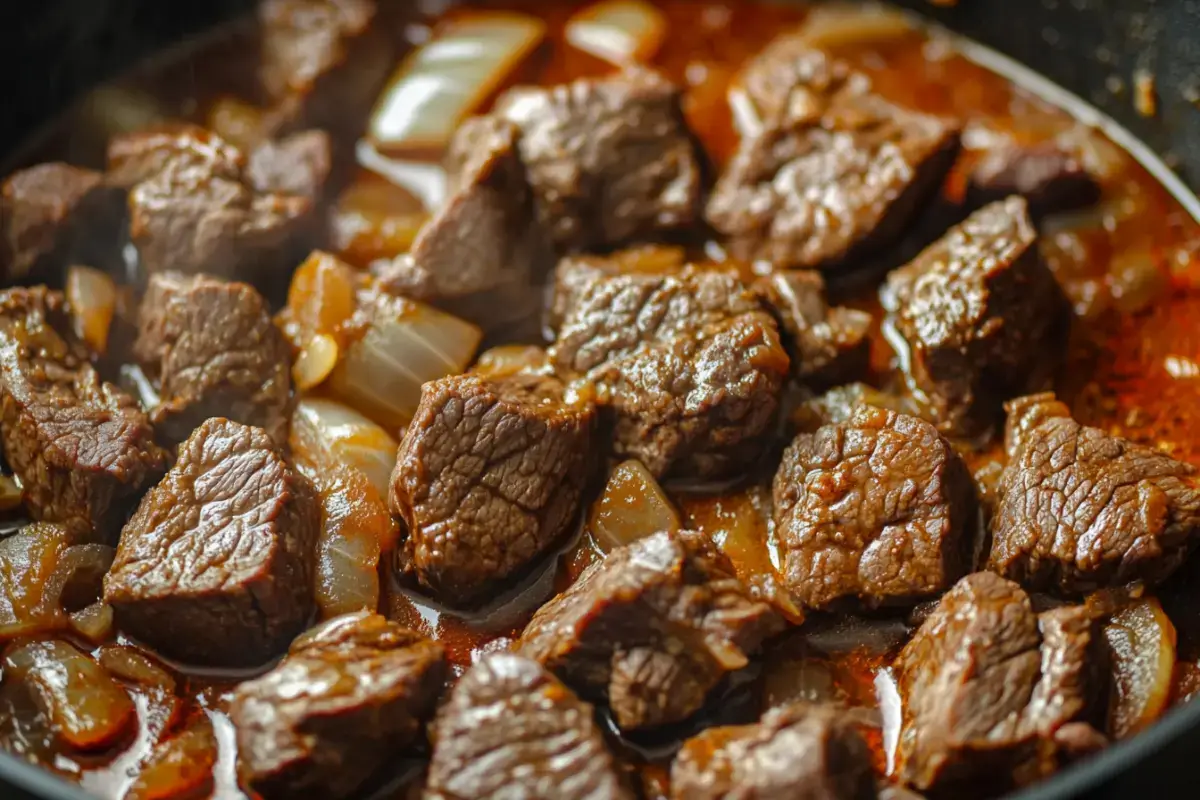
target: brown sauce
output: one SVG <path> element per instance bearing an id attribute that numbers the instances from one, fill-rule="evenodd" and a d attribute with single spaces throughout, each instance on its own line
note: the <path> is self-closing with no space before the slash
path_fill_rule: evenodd
<path id="1" fill-rule="evenodd" d="M 915 32 L 869 42 L 836 46 L 837 53 L 871 75 L 880 92 L 903 105 L 969 120 L 965 153 L 944 187 L 949 197 L 962 192 L 965 175 L 980 148 L 999 139 L 1034 141 L 1059 136 L 1081 141 L 1103 179 L 1104 197 L 1098 209 L 1057 223 L 1043 241 L 1044 253 L 1074 303 L 1078 321 L 1059 389 L 1082 422 L 1164 449 L 1177 458 L 1200 464 L 1200 411 L 1200 226 L 1141 165 L 1098 132 L 1085 128 L 1064 112 L 960 55 L 947 40 Z M 805 20 L 805 10 L 789 5 L 661 0 L 657 5 L 668 16 L 668 34 L 652 64 L 686 88 L 685 110 L 690 124 L 716 166 L 727 160 L 737 141 L 726 99 L 726 88 L 740 65 L 780 32 Z M 386 614 L 443 642 L 458 675 L 482 653 L 511 643 L 549 590 L 561 590 L 597 557 L 586 533 L 559 556 L 542 589 L 496 624 L 442 610 L 388 579 L 383 604 Z M 723 491 L 669 490 L 688 525 L 713 532 L 744 578 L 772 572 L 769 476 Z M 475 5 L 531 12 L 546 21 L 549 43 L 523 70 L 520 80 L 551 84 L 611 71 L 611 66 L 565 44 L 561 28 L 575 5 L 534 0 L 499 0 Z M 208 714 L 221 744 L 212 796 L 240 796 L 233 775 L 232 729 L 219 708 L 238 676 L 192 674 L 181 682 L 187 715 Z M 151 743 L 141 733 L 128 750 L 104 763 L 74 761 L 60 753 L 30 752 L 42 763 L 103 797 L 119 797 Z M 855 648 L 825 656 L 835 691 L 855 705 L 876 708 L 878 676 L 892 653 Z M 206 86 L 204 65 L 222 57 L 201 51 L 187 55 L 187 102 L 165 95 L 164 107 L 203 121 L 213 97 L 228 89 L 228 69 L 212 70 L 213 86 Z M 1181 655 L 1194 660 L 1200 653 L 1200 596 L 1193 597 L 1185 574 L 1164 592 L 1181 637 Z M 34 154 L 84 163 L 97 158 L 92 132 L 77 111 Z M 664 767 L 674 739 L 669 735 L 653 742 L 624 742 L 620 751 L 633 763 L 648 763 L 641 782 L 649 791 L 666 786 Z M 872 340 L 872 365 L 880 382 L 894 381 L 894 352 L 877 329 Z M 889 763 L 886 725 L 864 727 L 882 773 Z M 1183 698 L 1200 686 L 1200 667 L 1181 661 L 1177 694 Z M 844 299 L 882 317 L 873 287 Z M 970 454 L 973 469 L 1002 458 L 996 444 Z M 761 692 L 756 675 L 729 689 L 729 696 Z M 143 75 L 124 84 L 162 93 L 165 80 L 147 81 Z M 22 737 L 7 724 L 7 746 L 15 748 Z M 146 729 L 147 703 L 137 695 L 142 732 Z M 794 634 L 775 648 L 786 654 Z M 705 252 L 705 241 L 689 242 L 697 252 Z M 427 32 L 417 25 L 409 33 L 416 39 Z M 216 47 L 226 53 L 237 36 Z"/>

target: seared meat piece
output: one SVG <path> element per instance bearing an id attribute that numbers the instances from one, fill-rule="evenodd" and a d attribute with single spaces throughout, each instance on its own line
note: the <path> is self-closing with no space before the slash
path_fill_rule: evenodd
<path id="1" fill-rule="evenodd" d="M 128 512 L 142 492 L 166 470 L 167 455 L 154 443 L 152 427 L 134 400 L 112 384 L 102 381 L 90 364 L 87 349 L 72 333 L 62 294 L 40 288 L 12 289 L 0 293 L 0 431 L 7 463 L 23 483 L 25 507 L 34 519 L 62 523 L 77 541 L 113 543 Z"/>
<path id="2" fill-rule="evenodd" d="M 330 136 L 323 130 L 310 130 L 296 133 L 278 140 L 264 142 L 252 151 L 248 159 L 247 174 L 248 182 L 257 192 L 299 196 L 319 199 L 332 169 L 332 154 Z"/>
<path id="3" fill-rule="evenodd" d="M 630 69 L 616 75 L 547 88 L 523 86 L 509 91 L 497 101 L 495 113 L 521 128 L 519 149 L 533 193 L 537 218 L 548 237 L 559 250 L 597 249 L 689 226 L 700 217 L 701 168 L 694 143 L 683 119 L 680 89 L 656 73 L 641 69 Z"/>
<path id="4" fill-rule="evenodd" d="M 794 800 L 874 800 L 877 794 L 868 745 L 836 707 L 796 704 L 768 711 L 758 724 L 711 728 L 685 742 L 671 767 L 671 797 L 680 800 L 768 800 L 775 798 Z"/>
<path id="5" fill-rule="evenodd" d="M 1195 468 L 1149 447 L 1139 445 L 1076 422 L 1067 407 L 1048 393 L 1021 398 L 1009 403 L 1006 437 L 1010 460 L 1000 477 L 997 508 L 992 521 L 993 538 L 989 568 L 1032 589 L 1047 589 L 1070 595 L 1139 580 L 1152 585 L 1164 580 L 1184 561 L 1200 535 L 1200 483 Z"/>
<path id="6" fill-rule="evenodd" d="M 139 312 L 139 333 L 133 351 L 149 377 L 158 381 L 162 402 L 151 414 L 161 439 L 176 444 L 187 438 L 197 426 L 210 417 L 224 416 L 241 423 L 262 427 L 276 442 L 286 442 L 290 392 L 290 353 L 285 339 L 273 323 L 264 299 L 249 284 L 219 281 L 203 275 L 189 276 L 174 272 L 153 273 Z"/>
<path id="7" fill-rule="evenodd" d="M 1098 621 L 1085 607 L 1061 607 L 1035 616 L 1027 594 L 1018 586 L 988 571 L 967 576 L 947 593 L 899 655 L 895 666 L 904 707 L 898 754 L 901 780 L 922 791 L 936 790 L 947 796 L 972 795 L 983 788 L 993 795 L 1048 774 L 1089 722 L 1104 691 L 1099 679 L 1103 662 Z"/>
<path id="8" fill-rule="evenodd" d="M 447 703 L 440 709 L 432 734 L 434 749 L 424 794 L 425 800 L 456 800 L 460 798 L 521 798 L 525 800 L 613 800 L 632 796 L 621 781 L 616 765 L 593 718 L 593 710 L 535 661 L 508 653 L 494 653 L 475 663 L 456 685 Z"/>
<path id="9" fill-rule="evenodd" d="M 296 639 L 283 662 L 264 675 L 239 685 L 228 710 L 237 734 L 238 776 L 241 785 L 261 798 L 323 797 L 348 798 L 368 779 L 418 740 L 425 722 L 432 716 L 447 673 L 442 646 L 379 615 L 363 612 L 334 618 Z"/>
<path id="10" fill-rule="evenodd" d="M 761 130 L 743 138 L 737 152 L 718 182 L 707 207 L 707 221 L 728 240 L 731 251 L 741 259 L 771 261 L 776 267 L 835 270 L 854 266 L 894 244 L 938 187 L 956 157 L 959 142 L 957 126 L 942 119 L 899 108 L 871 92 L 868 78 L 791 37 L 776 41 L 746 68 L 746 86 L 770 85 L 751 94 L 763 111 Z"/>
<path id="11" fill-rule="evenodd" d="M 824 278 L 817 272 L 788 270 L 775 273 L 762 281 L 762 290 L 780 322 L 792 364 L 793 372 L 802 383 L 812 387 L 820 388 L 847 383 L 861 377 L 869 367 L 870 346 L 869 333 L 873 318 L 869 313 L 849 308 L 829 306 L 826 299 Z"/>
<path id="12" fill-rule="evenodd" d="M 479 117 L 466 121 L 456 134 L 450 158 L 463 160 L 454 180 L 456 186 L 446 202 L 420 231 L 410 252 L 399 256 L 381 268 L 378 283 L 385 291 L 436 305 L 456 315 L 492 329 L 532 316 L 543 297 L 536 284 L 541 282 L 546 266 L 539 264 L 540 238 L 533 224 L 529 193 L 517 153 L 518 130 L 508 122 L 490 117 Z"/>
<path id="13" fill-rule="evenodd" d="M 550 354 L 558 372 L 569 376 L 584 376 L 598 388 L 598 402 L 614 432 L 613 447 L 617 456 L 638 458 L 656 476 L 713 478 L 733 474 L 758 457 L 766 438 L 772 433 L 780 394 L 790 366 L 774 320 L 763 308 L 760 299 L 731 274 L 714 271 L 686 271 L 678 275 L 629 274 L 597 279 L 566 317 Z"/>
<path id="14" fill-rule="evenodd" d="M 252 183 L 242 152 L 213 133 L 192 126 L 172 125 L 118 137 L 110 145 L 108 156 L 111 179 L 116 184 L 129 187 L 130 235 L 147 272 L 174 270 L 186 273 L 206 272 L 223 276 L 241 275 L 244 269 L 268 275 L 289 255 L 285 246 L 312 210 L 312 197 L 258 191 Z"/>
<path id="15" fill-rule="evenodd" d="M 782 629 L 782 620 L 764 603 L 751 600 L 727 558 L 702 534 L 686 531 L 677 533 L 661 532 L 617 549 L 584 571 L 578 580 L 536 613 L 517 644 L 517 652 L 539 661 L 586 697 L 607 701 L 622 730 L 642 729 L 686 719 L 703 705 L 711 689 L 729 672 L 743 667 L 762 641 Z"/>
<path id="16" fill-rule="evenodd" d="M 686 262 L 683 248 L 663 245 L 641 245 L 618 251 L 607 256 L 580 254 L 566 257 L 560 260 L 554 270 L 553 292 L 546 314 L 546 327 L 551 331 L 557 332 L 568 313 L 575 304 L 586 297 L 594 280 L 606 276 L 626 274 L 675 274 L 683 270 Z"/>
<path id="17" fill-rule="evenodd" d="M 62 266 L 72 263 L 105 263 L 105 249 L 115 250 L 117 245 L 107 229 L 119 229 L 115 212 L 121 206 L 103 182 L 103 176 L 93 171 L 55 162 L 42 164 L 11 174 L 0 187 L 0 276 L 9 282 L 22 280 L 51 260 Z"/>
<path id="18" fill-rule="evenodd" d="M 401 558 L 405 570 L 444 602 L 460 607 L 486 601 L 498 586 L 516 576 L 562 537 L 575 521 L 591 460 L 595 411 L 590 402 L 567 400 L 563 384 L 554 377 L 517 374 L 494 379 L 472 375 L 452 376 L 425 384 L 418 409 L 403 436 L 392 478 L 391 511 L 404 522 L 407 535 Z"/>
<path id="19" fill-rule="evenodd" d="M 281 652 L 310 619 L 313 609 L 313 566 L 320 513 L 311 485 L 287 463 L 278 448 L 262 430 L 219 418 L 206 421 L 180 446 L 177 462 L 162 481 L 147 494 L 123 530 L 113 565 L 104 582 L 104 601 L 113 606 L 122 629 L 170 657 L 194 663 L 224 666 L 257 666 Z"/>
<path id="20" fill-rule="evenodd" d="M 895 328 L 907 344 L 909 379 L 927 400 L 929 414 L 944 432 L 974 437 L 991 431 L 1005 399 L 1046 387 L 1065 349 L 1069 312 L 1063 293 L 1038 254 L 1035 233 L 1022 198 L 1012 197 L 975 212 L 903 268 L 891 272 L 882 296 Z"/>
<path id="21" fill-rule="evenodd" d="M 858 405 L 846 421 L 798 435 L 785 452 L 774 481 L 774 503 L 777 534 L 783 549 L 783 573 L 789 589 L 803 605 L 822 609 L 844 600 L 856 600 L 866 607 L 911 603 L 944 591 L 970 568 L 971 538 L 975 516 L 975 502 L 970 472 L 951 446 L 929 422 L 869 405 Z"/>
<path id="22" fill-rule="evenodd" d="M 273 124 L 285 131 L 311 127 L 333 131 L 338 137 L 350 142 L 360 134 L 370 109 L 394 65 L 394 46 L 375 0 L 265 0 L 258 5 L 258 18 L 261 29 L 261 66 L 259 72 L 262 90 L 273 106 Z"/>
<path id="23" fill-rule="evenodd" d="M 1050 213 L 1073 210 L 1094 204 L 1099 199 L 1101 190 L 1098 183 L 1076 158 L 1051 142 L 1026 146 L 1014 145 L 993 150 L 986 154 L 971 172 L 967 189 L 967 205 L 976 208 L 1015 195 L 1022 195 L 1027 201 L 1030 215 L 1036 220 Z"/>

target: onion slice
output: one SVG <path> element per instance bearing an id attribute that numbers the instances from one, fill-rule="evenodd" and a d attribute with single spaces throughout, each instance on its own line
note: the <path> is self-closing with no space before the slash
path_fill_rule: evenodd
<path id="1" fill-rule="evenodd" d="M 445 147 L 458 124 L 500 86 L 517 65 L 539 45 L 545 36 L 545 24 L 533 16 L 510 12 L 490 11 L 463 15 L 452 20 L 430 41 L 415 50 L 402 62 L 377 102 L 368 124 L 368 137 L 380 151 L 389 155 L 435 154 Z"/>
<path id="2" fill-rule="evenodd" d="M 661 531 L 678 531 L 681 527 L 679 514 L 655 479 L 640 461 L 630 460 L 619 464 L 611 473 L 601 497 L 592 507 L 589 520 L 589 529 L 598 548 L 606 553 Z"/>
<path id="3" fill-rule="evenodd" d="M 79 750 L 93 750 L 105 748 L 120 739 L 136 719 L 136 710 L 127 692 L 95 661 L 66 642 L 54 640 L 34 642 L 10 648 L 4 656 L 4 679 L 21 682 L 28 688 L 36 704 L 46 716 L 55 735 L 66 744 Z"/>
<path id="4" fill-rule="evenodd" d="M 407 188 L 408 184 L 397 185 L 391 170 L 392 162 L 376 163 L 377 169 L 388 167 L 386 174 L 370 169 L 361 170 L 350 185 L 340 194 L 331 212 L 332 245 L 338 255 L 357 267 L 365 268 L 377 260 L 391 259 L 409 251 L 421 228 L 429 218 L 428 204 L 432 198 L 418 193 L 418 189 L 433 191 L 434 187 Z M 385 160 L 371 149 L 363 151 L 371 164 L 373 159 Z"/>
<path id="5" fill-rule="evenodd" d="M 69 549 L 70 536 L 65 529 L 55 525 L 37 523 L 26 527 L 0 542 L 0 641 L 36 632 L 57 629 L 65 623 L 56 589 L 61 590 L 61 584 L 56 587 L 51 585 L 64 553 Z"/>
<path id="6" fill-rule="evenodd" d="M 113 279 L 104 272 L 85 266 L 71 266 L 66 275 L 65 292 L 75 333 L 96 353 L 103 354 L 106 350 L 110 326 L 114 315 L 117 298 L 117 290 Z"/>
<path id="7" fill-rule="evenodd" d="M 213 783 L 213 772 L 218 756 L 218 746 L 211 723 L 206 716 L 197 717 L 179 734 L 155 746 L 147 758 L 136 779 L 124 795 L 124 800 L 164 800 L 197 796 Z"/>
<path id="8" fill-rule="evenodd" d="M 602 0 L 574 14 L 567 22 L 564 31 L 566 40 L 574 47 L 618 66 L 647 61 L 655 55 L 661 46 L 666 30 L 666 19 L 657 8 L 641 0 Z"/>
<path id="9" fill-rule="evenodd" d="M 395 465 L 398 441 L 385 430 L 360 413 L 338 402 L 326 399 L 306 398 L 298 403 L 292 418 L 290 444 L 296 458 L 311 465 L 316 471 L 330 473 L 342 466 L 363 472 L 379 497 L 387 497 L 391 473 Z"/>
<path id="10" fill-rule="evenodd" d="M 1170 698 L 1176 655 L 1176 630 L 1156 598 L 1143 598 L 1117 612 L 1103 631 L 1111 657 L 1113 685 L 1109 711 L 1109 731 L 1115 738 L 1124 738 L 1140 731 L 1155 721 L 1165 710 Z"/>
<path id="11" fill-rule="evenodd" d="M 358 277 L 353 268 L 328 253 L 316 250 L 294 272 L 289 288 L 286 307 L 277 315 L 276 321 L 296 354 L 292 375 L 297 388 L 303 391 L 316 387 L 326 379 L 336 366 L 344 336 L 343 328 L 355 312 Z"/>

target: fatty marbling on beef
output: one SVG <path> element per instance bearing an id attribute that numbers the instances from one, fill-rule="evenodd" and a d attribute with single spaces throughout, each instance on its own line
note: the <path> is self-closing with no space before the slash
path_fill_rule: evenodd
<path id="1" fill-rule="evenodd" d="M 363 612 L 333 618 L 295 640 L 283 661 L 263 676 L 239 684 L 228 710 L 237 733 L 237 767 L 240 784 L 265 799 L 298 797 L 351 798 L 369 778 L 420 742 L 424 724 L 433 714 L 447 672 L 442 646 L 378 615 Z"/>
<path id="2" fill-rule="evenodd" d="M 662 532 L 617 549 L 587 569 L 567 590 L 543 606 L 534 616 L 516 646 L 517 652 L 540 662 L 586 698 L 605 700 L 623 731 L 649 728 L 684 720 L 703 707 L 710 691 L 730 672 L 745 666 L 762 641 L 782 629 L 783 622 L 766 604 L 751 599 L 728 561 L 703 534 L 687 531 L 676 533 Z"/>
<path id="3" fill-rule="evenodd" d="M 519 373 L 493 378 L 470 375 L 451 376 L 424 385 L 420 404 L 401 441 L 389 496 L 392 512 L 403 521 L 406 536 L 400 558 L 403 569 L 445 602 L 460 607 L 480 603 L 505 582 L 516 577 L 564 536 L 575 522 L 594 453 L 593 442 L 595 408 L 588 400 L 566 397 L 566 387 L 555 377 Z"/>
<path id="4" fill-rule="evenodd" d="M 579 699 L 552 674 L 535 661 L 509 653 L 495 653 L 476 662 L 457 683 L 432 727 L 433 753 L 423 797 L 429 800 L 456 800 L 460 798 L 509 797 L 527 800 L 626 800 L 634 795 L 623 785 L 617 766 L 593 717 L 593 707 Z"/>
<path id="5" fill-rule="evenodd" d="M 262 430 L 219 418 L 206 421 L 180 446 L 176 463 L 161 482 L 147 493 L 122 532 L 114 563 L 104 583 L 104 600 L 114 608 L 120 628 L 168 656 L 193 663 L 222 666 L 251 666 L 261 664 L 283 651 L 294 636 L 302 630 L 313 614 L 313 571 L 320 516 L 314 490 L 307 480 L 287 463 L 277 445 Z"/>
<path id="6" fill-rule="evenodd" d="M 35 519 L 64 524 L 79 541 L 112 543 L 126 515 L 145 489 L 167 469 L 167 454 L 154 443 L 153 429 L 133 398 L 101 379 L 90 362 L 86 346 L 73 334 L 62 294 L 39 287 L 29 289 L 10 289 L 0 293 L 0 432 L 8 465 L 22 482 L 25 507 Z"/>

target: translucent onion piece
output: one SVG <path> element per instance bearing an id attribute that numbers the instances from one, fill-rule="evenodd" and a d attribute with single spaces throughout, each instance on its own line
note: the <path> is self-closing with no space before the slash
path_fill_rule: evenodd
<path id="1" fill-rule="evenodd" d="M 472 368 L 472 372 L 489 377 L 503 377 L 521 373 L 533 373 L 540 374 L 551 369 L 548 355 L 542 347 L 531 345 L 503 345 L 491 348 L 481 354 Z"/>
<path id="2" fill-rule="evenodd" d="M 356 310 L 356 293 L 359 277 L 355 270 L 334 256 L 319 250 L 314 252 L 294 271 L 289 288 L 286 306 L 277 317 L 277 323 L 301 359 L 315 337 L 321 334 L 335 338 Z"/>
<path id="3" fill-rule="evenodd" d="M 677 531 L 681 528 L 679 514 L 657 482 L 640 461 L 630 460 L 617 466 L 610 475 L 602 495 L 590 510 L 589 527 L 596 545 L 606 553 L 661 531 Z"/>
<path id="4" fill-rule="evenodd" d="M 114 613 L 112 607 L 102 602 L 98 601 L 70 614 L 69 620 L 72 631 L 93 644 L 97 644 L 111 638 L 114 632 Z"/>
<path id="5" fill-rule="evenodd" d="M 427 305 L 384 295 L 375 295 L 364 302 L 365 327 L 360 337 L 348 346 L 327 383 L 333 394 L 349 405 L 374 419 L 391 431 L 398 431 L 410 420 L 418 405 L 423 383 L 434 379 L 463 372 L 472 359 L 483 334 L 476 326 Z"/>
<path id="6" fill-rule="evenodd" d="M 141 721 L 150 742 L 156 741 L 167 730 L 174 726 L 184 709 L 183 703 L 176 693 L 177 682 L 168 670 L 146 654 L 131 646 L 109 644 L 100 648 L 97 657 L 102 667 L 143 696 L 145 701 Z"/>
<path id="7" fill-rule="evenodd" d="M 815 7 L 806 18 L 801 29 L 803 38 L 815 48 L 824 49 L 861 45 L 866 43 L 899 37 L 911 32 L 913 28 L 911 20 L 902 12 L 879 5 L 865 6 L 834 3 Z"/>
<path id="8" fill-rule="evenodd" d="M 442 164 L 395 158 L 381 153 L 372 143 L 361 139 L 356 146 L 356 157 L 359 164 L 419 199 L 424 210 L 431 211 L 441 208 L 448 192 L 449 178 Z"/>
<path id="9" fill-rule="evenodd" d="M 66 530 L 58 526 L 40 523 L 28 526 L 0 542 L 0 641 L 35 632 L 53 630 L 62 626 L 65 621 L 58 602 L 60 587 L 47 587 L 63 555 L 68 548 L 69 536 Z"/>
<path id="10" fill-rule="evenodd" d="M 35 702 L 46 716 L 54 733 L 64 743 L 79 750 L 97 750 L 113 744 L 125 734 L 136 718 L 135 706 L 127 693 L 96 661 L 63 641 L 46 640 L 9 648 L 4 657 L 4 679 L 23 683 L 29 690 Z"/>
<path id="11" fill-rule="evenodd" d="M 328 619 L 346 613 L 363 610 L 375 611 L 379 608 L 380 590 L 378 565 L 382 552 L 394 544 L 396 529 L 383 498 L 378 494 L 362 472 L 342 468 L 332 478 L 319 481 L 318 486 L 322 507 L 322 528 L 317 548 L 317 563 L 315 587 L 316 600 L 322 619 Z"/>
<path id="12" fill-rule="evenodd" d="M 604 0 L 579 11 L 568 20 L 565 29 L 565 39 L 575 47 L 619 66 L 631 63 L 648 61 L 657 53 L 665 35 L 666 21 L 662 13 L 651 4 L 637 0 Z"/>
<path id="13" fill-rule="evenodd" d="M 84 607 L 98 600 L 102 593 L 102 582 L 112 564 L 115 554 L 114 548 L 94 543 L 71 546 L 64 551 L 47 583 L 47 596 L 66 611 L 73 611 Z"/>
<path id="14" fill-rule="evenodd" d="M 1109 730 L 1114 737 L 1123 738 L 1137 733 L 1155 721 L 1167 707 L 1171 692 L 1173 671 L 1176 658 L 1176 630 L 1156 598 L 1144 598 L 1117 612 L 1103 631 L 1111 656 L 1113 687 L 1109 710 Z"/>
<path id="15" fill-rule="evenodd" d="M 293 365 L 292 376 L 297 389 L 304 391 L 314 388 L 326 380 L 336 365 L 340 351 L 337 340 L 327 334 L 322 333 L 314 336 L 302 347 Z"/>
<path id="16" fill-rule="evenodd" d="M 88 344 L 94 352 L 102 354 L 106 351 L 109 330 L 116 306 L 117 292 L 114 280 L 104 272 L 85 266 L 71 266 L 67 273 L 65 291 L 75 333 Z"/>
<path id="17" fill-rule="evenodd" d="M 218 744 L 208 717 L 198 716 L 189 726 L 177 735 L 155 746 L 147 758 L 136 779 L 124 795 L 125 800 L 165 800 L 198 796 L 213 783 L 213 772 L 218 756 Z"/>
<path id="18" fill-rule="evenodd" d="M 383 92 L 371 116 L 368 127 L 368 136 L 382 151 L 390 153 L 437 152 L 448 142 L 459 122 L 495 91 L 515 68 L 543 39 L 546 27 L 539 19 L 522 14 L 503 12 L 479 12 L 452 19 L 433 39 L 410 54 L 400 66 Z"/>
<path id="19" fill-rule="evenodd" d="M 391 473 L 395 465 L 398 442 L 381 427 L 355 410 L 333 400 L 313 398 L 305 398 L 298 403 L 292 417 L 290 440 L 291 448 L 297 459 L 310 465 L 318 472 L 333 473 L 341 466 L 353 468 L 364 474 L 379 497 L 386 498 L 389 490 Z"/>
<path id="20" fill-rule="evenodd" d="M 340 195 L 332 211 L 331 222 L 333 245 L 337 254 L 356 266 L 364 268 L 376 260 L 390 259 L 409 251 L 419 231 L 430 216 L 422 197 L 376 172 L 363 170 Z"/>

